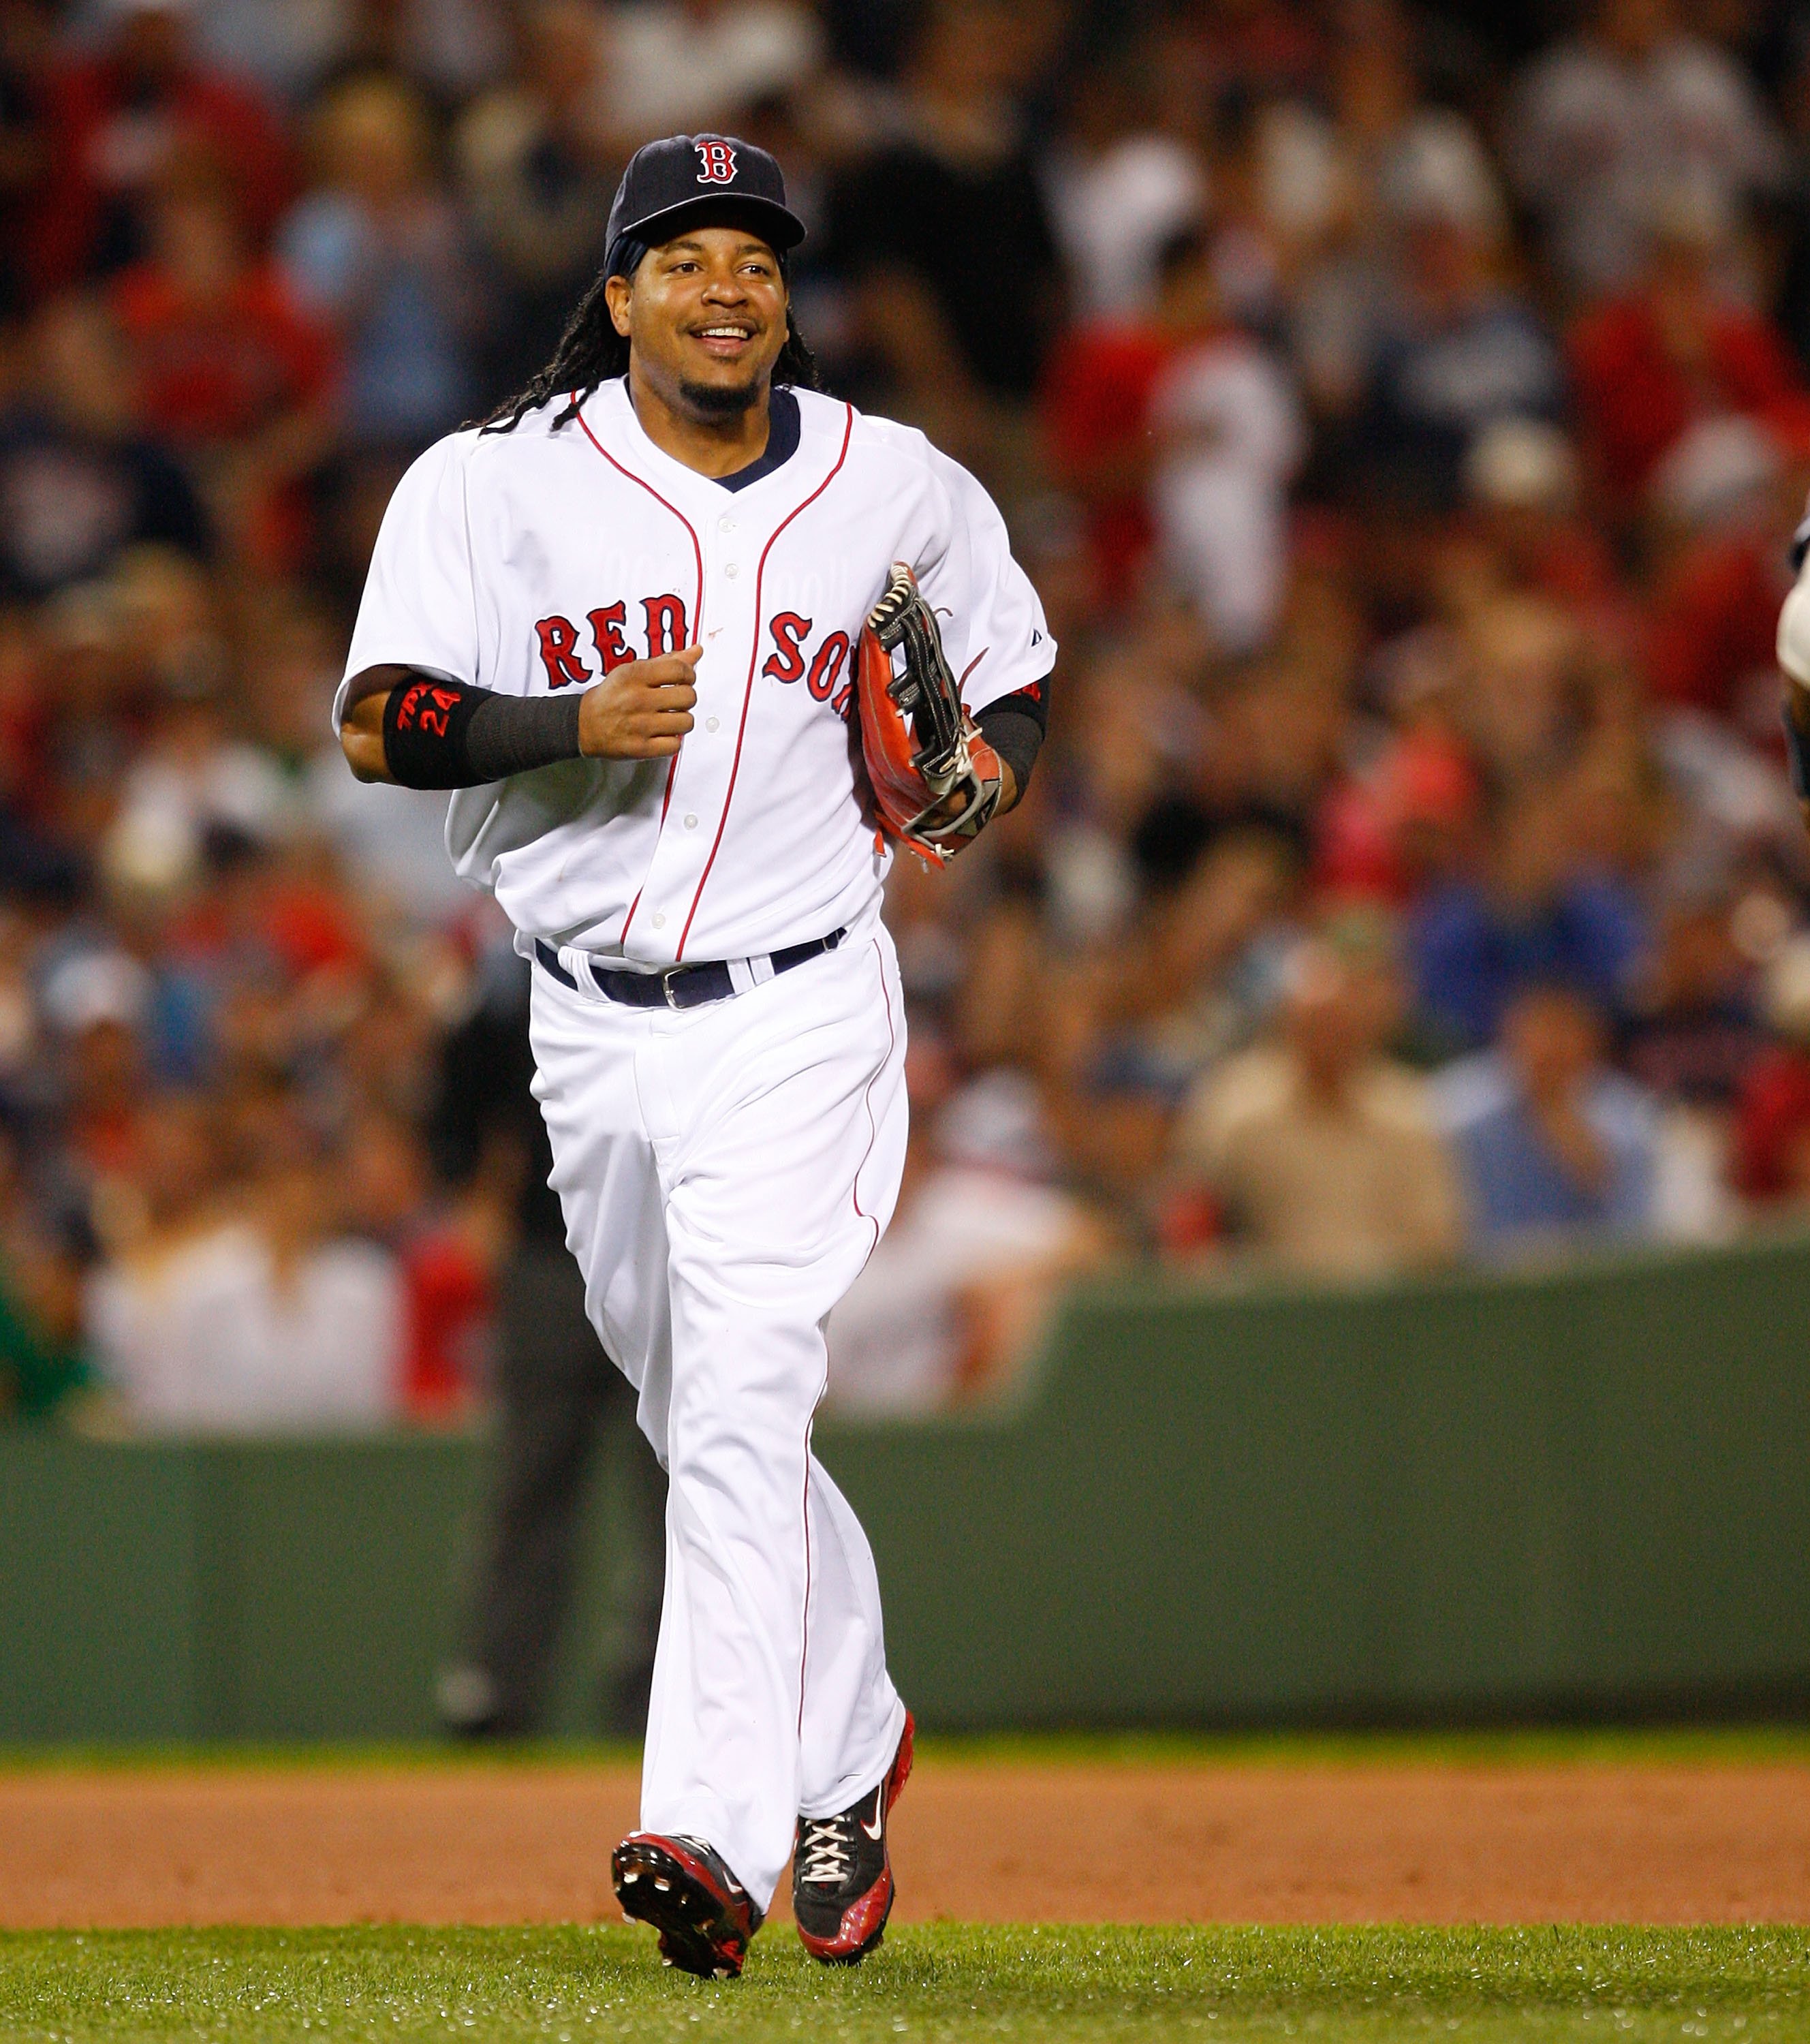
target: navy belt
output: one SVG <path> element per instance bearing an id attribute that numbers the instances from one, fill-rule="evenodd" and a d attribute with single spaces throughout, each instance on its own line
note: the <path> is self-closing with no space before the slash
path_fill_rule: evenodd
<path id="1" fill-rule="evenodd" d="M 611 1001 L 632 1007 L 687 1009 L 728 997 L 736 991 L 728 962 L 705 962 L 646 974 L 594 965 L 586 975 L 598 992 Z M 770 954 L 767 961 L 774 977 L 840 946 L 847 933 L 845 927 L 824 937 L 791 946 Z M 578 978 L 563 964 L 557 948 L 536 939 L 534 953 L 547 973 L 574 991 L 584 991 Z"/>

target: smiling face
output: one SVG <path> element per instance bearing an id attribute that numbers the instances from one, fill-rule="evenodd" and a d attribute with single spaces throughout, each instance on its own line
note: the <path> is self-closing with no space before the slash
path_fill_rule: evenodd
<path id="1" fill-rule="evenodd" d="M 772 246 L 745 229 L 718 225 L 691 229 L 648 252 L 630 279 L 613 276 L 605 287 L 609 309 L 617 331 L 629 339 L 633 371 L 671 409 L 701 421 L 732 418 L 761 402 L 786 336 L 787 290 Z"/>

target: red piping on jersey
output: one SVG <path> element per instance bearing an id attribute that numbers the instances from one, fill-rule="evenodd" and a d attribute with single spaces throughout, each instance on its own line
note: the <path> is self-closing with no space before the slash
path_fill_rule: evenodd
<path id="1" fill-rule="evenodd" d="M 813 1560 L 809 1527 L 810 1471 L 814 1413 L 828 1389 L 828 1375 L 827 1362 L 824 1381 L 807 1420 L 805 1440 L 804 1527 L 805 1581 L 801 1644 L 798 1728 L 801 1734 L 809 1644 L 809 1604 L 812 1580 Z M 870 1126 L 870 1141 L 851 1183 L 851 1203 L 855 1214 L 874 1228 L 874 1240 L 863 1262 L 863 1268 L 878 1243 L 881 1232 L 878 1216 L 867 1214 L 859 1207 L 859 1175 L 870 1157 L 878 1137 L 871 1104 L 872 1086 L 896 1053 L 897 1042 L 884 967 L 877 940 L 870 940 L 880 968 L 880 983 L 889 1028 L 889 1051 L 881 1066 L 870 1077 L 863 1096 Z"/>
<path id="2" fill-rule="evenodd" d="M 643 478 L 624 467 L 599 442 L 580 409 L 575 412 L 579 425 L 597 451 L 624 476 L 643 488 L 683 524 L 693 544 L 697 578 L 690 643 L 700 644 L 704 590 L 701 541 L 690 520 Z M 664 828 L 681 754 L 676 752 L 670 759 L 654 850 L 655 854 Z M 644 880 L 630 905 L 617 940 L 624 944 L 644 889 Z M 577 391 L 570 394 L 575 408 L 579 402 Z"/>
<path id="3" fill-rule="evenodd" d="M 815 1404 L 811 1417 L 808 1418 L 805 1431 L 802 1505 L 804 1558 L 804 1587 L 801 1609 L 801 1648 L 799 1669 L 797 1731 L 801 1737 L 809 1647 L 809 1613 L 813 1572 L 813 1557 L 809 1525 L 810 1470 Z M 828 1380 L 827 1366 L 824 1389 L 827 1391 Z M 824 1393 L 820 1392 L 819 1403 Z"/>
<path id="4" fill-rule="evenodd" d="M 828 489 L 844 463 L 852 429 L 852 405 L 845 405 L 845 430 L 836 462 L 821 482 L 775 528 L 761 551 L 755 586 L 755 609 L 749 667 L 731 774 L 724 799 L 717 832 L 674 953 L 675 962 L 683 959 L 686 939 L 720 846 L 737 776 L 760 644 L 761 591 L 765 563 L 773 545 L 788 525 Z"/>
<path id="5" fill-rule="evenodd" d="M 872 1087 L 879 1074 L 878 1070 L 870 1079 L 864 1093 L 864 1105 L 870 1123 L 870 1140 L 851 1182 L 851 1204 L 856 1214 L 874 1228 L 874 1239 L 867 1254 L 870 1258 L 882 1233 L 878 1216 L 867 1214 L 859 1205 L 859 1177 L 871 1155 L 878 1136 L 871 1104 Z M 889 1051 L 886 1062 L 889 1063 L 897 1048 L 897 1032 L 893 1016 L 884 965 L 877 939 L 871 940 L 877 959 L 880 961 L 880 984 L 889 1028 Z"/>

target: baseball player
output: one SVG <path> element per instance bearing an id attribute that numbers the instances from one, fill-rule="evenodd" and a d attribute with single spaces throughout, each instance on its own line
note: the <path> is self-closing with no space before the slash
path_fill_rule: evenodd
<path id="1" fill-rule="evenodd" d="M 891 1215 L 906 1143 L 903 1004 L 880 901 L 893 840 L 939 861 L 1020 796 L 1042 736 L 1055 646 L 993 504 L 970 475 L 913 431 L 824 397 L 788 309 L 786 254 L 803 236 L 774 159 L 735 138 L 704 134 L 651 143 L 630 162 L 611 210 L 606 259 L 547 369 L 488 421 L 431 448 L 400 482 L 382 526 L 334 714 L 346 756 L 360 776 L 451 790 L 447 843 L 459 875 L 495 893 L 533 963 L 532 1045 L 567 1234 L 600 1339 L 638 1391 L 638 1419 L 669 1473 L 667 1583 L 650 1708 L 640 1829 L 616 1848 L 612 1876 L 624 1911 L 654 1926 L 668 1961 L 704 1976 L 736 1976 L 790 1857 L 800 1937 L 821 1961 L 853 1962 L 878 1942 L 893 1898 L 886 1817 L 911 1765 L 913 1721 L 886 1674 L 875 1565 L 856 1517 L 811 1452 L 812 1416 L 826 1386 L 825 1325 Z"/>
<path id="2" fill-rule="evenodd" d="M 1810 827 L 1810 507 L 1793 534 L 1789 558 L 1796 582 L 1785 599 L 1777 628 L 1777 659 L 1785 678 L 1784 723 L 1791 782 L 1807 827 Z"/>

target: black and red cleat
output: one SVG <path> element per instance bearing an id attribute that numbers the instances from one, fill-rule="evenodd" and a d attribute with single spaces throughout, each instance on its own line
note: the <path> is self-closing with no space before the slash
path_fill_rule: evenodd
<path id="1" fill-rule="evenodd" d="M 886 1840 L 887 1815 L 909 1778 L 913 1761 L 914 1720 L 909 1712 L 891 1768 L 878 1785 L 847 1810 L 833 1816 L 800 1819 L 794 1854 L 793 1900 L 798 1934 L 808 1953 L 825 1964 L 855 1965 L 880 1943 L 893 1900 L 893 1884 Z"/>
<path id="2" fill-rule="evenodd" d="M 625 1837 L 612 1855 L 614 1891 L 625 1914 L 657 1929 L 660 1951 L 667 1963 L 705 1978 L 732 1979 L 740 1975 L 750 1941 L 764 1918 L 717 1851 L 697 1838 L 638 1832 Z"/>

